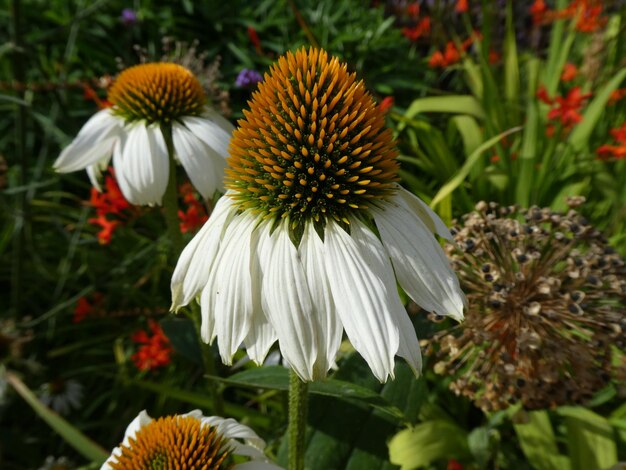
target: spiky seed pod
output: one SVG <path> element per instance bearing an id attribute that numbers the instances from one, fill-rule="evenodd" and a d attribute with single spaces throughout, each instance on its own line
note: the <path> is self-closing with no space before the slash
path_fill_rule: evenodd
<path id="1" fill-rule="evenodd" d="M 334 57 L 329 57 L 325 50 L 301 49 L 294 54 L 288 53 L 277 61 L 251 98 L 249 111 L 244 111 L 245 118 L 239 121 L 231 142 L 226 186 L 235 191 L 232 196 L 241 207 L 278 218 L 289 217 L 293 227 L 307 220 L 323 223 L 328 218 L 348 223 L 348 214 L 365 210 L 373 199 L 385 198 L 394 192 L 398 169 L 391 131 L 385 128 L 384 117 L 361 81 Z"/>
<path id="2" fill-rule="evenodd" d="M 121 454 L 108 464 L 114 469 L 119 470 L 169 469 L 194 470 L 198 469 L 213 470 L 229 468 L 226 462 L 229 453 L 215 427 L 209 426 L 202 426 L 201 421 L 194 417 L 188 416 L 169 416 L 157 419 L 142 427 L 130 441 L 129 445 L 120 446 Z"/>
<path id="3" fill-rule="evenodd" d="M 626 272 L 624 261 L 607 243 L 604 237 L 572 208 L 565 215 L 536 207 L 524 210 L 513 207 L 501 207 L 494 203 L 479 203 L 475 211 L 463 217 L 463 223 L 452 231 L 457 245 L 447 247 L 469 302 L 465 322 L 435 336 L 429 344 L 439 358 L 434 370 L 452 376 L 451 390 L 470 398 L 485 411 L 504 408 L 519 400 L 528 409 L 539 409 L 585 401 L 596 391 L 608 383 L 615 371 L 612 365 L 612 348 L 625 349 L 626 313 Z"/>
<path id="4" fill-rule="evenodd" d="M 200 116 L 206 103 L 206 97 L 203 89 L 197 78 L 186 68 L 174 63 L 159 62 L 142 64 L 130 67 L 121 72 L 111 87 L 108 93 L 108 99 L 114 106 L 114 113 L 122 117 L 127 121 L 139 121 L 167 123 L 186 116 Z"/>

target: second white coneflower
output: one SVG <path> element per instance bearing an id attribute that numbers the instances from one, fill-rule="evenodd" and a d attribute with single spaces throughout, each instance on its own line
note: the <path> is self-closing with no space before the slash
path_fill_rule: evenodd
<path id="1" fill-rule="evenodd" d="M 336 59 L 319 49 L 301 50 L 281 57 L 260 85 L 232 138 L 226 184 L 228 191 L 216 206 L 212 217 L 183 251 L 171 281 L 174 310 L 198 297 L 202 312 L 202 337 L 207 343 L 217 338 L 222 359 L 227 364 L 243 341 L 251 358 L 260 364 L 276 339 L 283 355 L 300 378 L 306 381 L 324 377 L 334 362 L 344 330 L 357 351 L 364 357 L 376 377 L 382 381 L 393 375 L 395 354 L 403 357 L 416 372 L 422 367 L 418 338 L 397 293 L 396 279 L 412 299 L 427 310 L 462 319 L 464 298 L 457 279 L 434 235 L 451 238 L 446 226 L 423 202 L 397 184 L 398 165 L 391 131 L 385 128 L 384 117 L 363 84 Z"/>
<path id="2" fill-rule="evenodd" d="M 183 166 L 196 189 L 205 197 L 211 197 L 216 189 L 220 189 L 224 170 L 228 145 L 233 126 L 207 105 L 207 99 L 200 83 L 189 70 L 175 63 L 145 63 L 125 69 L 115 80 L 108 93 L 108 100 L 112 106 L 98 112 L 85 124 L 71 144 L 65 148 L 54 164 L 56 170 L 63 173 L 86 169 L 94 186 L 99 189 L 99 175 L 113 157 L 116 178 L 126 199 L 134 204 L 143 205 L 161 204 L 170 176 L 170 153 Z M 173 148 L 168 150 L 169 139 Z"/>

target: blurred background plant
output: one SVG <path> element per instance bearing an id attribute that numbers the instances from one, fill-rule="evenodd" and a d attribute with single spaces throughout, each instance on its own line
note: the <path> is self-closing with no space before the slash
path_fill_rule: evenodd
<path id="1" fill-rule="evenodd" d="M 311 43 L 345 59 L 376 96 L 396 134 L 401 155 L 403 183 L 450 221 L 472 211 L 479 200 L 564 212 L 567 196 L 585 195 L 587 202 L 577 210 L 603 233 L 622 258 L 626 255 L 626 4 L 622 1 L 435 1 L 281 0 L 216 2 L 10 0 L 0 20 L 0 213 L 0 284 L 0 468 L 50 468 L 57 460 L 70 469 L 99 459 L 120 440 L 127 423 L 143 408 L 155 416 L 198 407 L 210 415 L 221 405 L 208 392 L 205 374 L 218 378 L 224 413 L 252 426 L 269 444 L 270 454 L 284 460 L 286 370 L 279 366 L 256 369 L 240 352 L 238 369 L 207 369 L 207 357 L 216 351 L 200 347 L 189 310 L 180 316 L 168 315 L 171 261 L 160 209 L 130 206 L 123 198 L 111 172 L 104 178 L 103 193 L 93 192 L 83 172 L 59 176 L 50 169 L 53 161 L 91 115 L 106 104 L 106 90 L 121 68 L 144 61 L 167 60 L 185 65 L 199 77 L 214 107 L 234 123 L 274 58 L 287 50 Z M 313 386 L 306 464 L 311 468 L 473 468 L 602 469 L 626 460 L 626 395 L 623 340 L 611 345 L 616 375 L 597 377 L 581 399 L 529 407 L 512 398 L 508 406 L 479 406 L 449 389 L 455 377 L 436 374 L 429 354 L 420 380 L 398 363 L 395 381 L 380 385 L 346 343 L 333 379 Z M 210 214 L 213 201 L 204 201 L 180 178 L 180 230 L 188 241 Z M 422 336 L 436 337 L 451 324 L 434 324 L 408 304 Z M 556 236 L 549 235 L 543 251 L 555 250 Z M 481 266 L 463 265 L 474 275 L 485 276 Z M 623 304 L 611 311 L 619 321 L 625 317 Z M 579 346 L 591 349 L 583 332 Z M 477 292 L 471 284 L 465 287 L 469 297 Z"/>

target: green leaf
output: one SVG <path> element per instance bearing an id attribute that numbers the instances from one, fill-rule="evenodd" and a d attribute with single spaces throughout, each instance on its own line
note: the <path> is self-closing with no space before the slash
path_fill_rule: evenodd
<path id="1" fill-rule="evenodd" d="M 213 402 L 208 394 L 203 394 L 181 389 L 163 384 L 144 380 L 134 379 L 126 379 L 125 382 L 131 385 L 144 389 L 202 408 L 204 412 L 209 412 L 215 408 Z M 234 404 L 227 401 L 224 404 L 224 410 L 226 415 L 239 419 L 245 418 L 261 427 L 269 426 L 271 422 L 270 417 L 264 415 L 250 408 Z"/>
<path id="2" fill-rule="evenodd" d="M 589 138 L 594 128 L 598 122 L 605 109 L 607 103 L 612 92 L 619 87 L 621 83 L 626 77 L 626 68 L 622 68 L 604 87 L 602 87 L 595 97 L 590 103 L 584 113 L 582 121 L 576 126 L 570 135 L 569 142 L 575 150 L 581 150 L 587 147 Z"/>
<path id="3" fill-rule="evenodd" d="M 451 118 L 451 122 L 456 126 L 463 141 L 465 153 L 466 155 L 470 155 L 475 150 L 479 147 L 482 141 L 482 132 L 475 118 L 467 115 L 460 115 Z"/>
<path id="4" fill-rule="evenodd" d="M 478 147 L 467 159 L 459 171 L 444 185 L 442 187 L 433 199 L 430 205 L 434 207 L 439 203 L 447 196 L 453 192 L 456 188 L 460 186 L 479 159 L 482 153 L 494 145 L 507 135 L 519 131 L 522 127 L 515 127 L 497 135 L 488 140 Z"/>
<path id="5" fill-rule="evenodd" d="M 109 457 L 110 453 L 106 451 L 59 415 L 40 402 L 33 392 L 13 373 L 7 371 L 5 374 L 6 380 L 43 420 L 71 446 L 87 459 L 101 463 Z"/>
<path id="6" fill-rule="evenodd" d="M 335 379 L 328 379 L 312 382 L 309 387 L 309 393 L 350 400 L 357 400 L 382 411 L 397 419 L 403 419 L 403 412 L 388 402 L 375 391 L 352 383 Z M 281 390 L 288 390 L 289 382 L 289 374 L 286 368 L 279 366 L 271 366 L 251 369 L 241 372 L 221 381 L 227 384 L 260 388 L 265 388 Z"/>
<path id="7" fill-rule="evenodd" d="M 514 424 L 514 428 L 519 440 L 522 449 L 530 464 L 537 470 L 568 470 L 572 467 L 568 458 L 559 454 L 557 445 L 552 426 L 546 411 L 532 411 L 524 414 L 528 417 L 528 422 L 523 424 Z"/>
<path id="8" fill-rule="evenodd" d="M 390 462 L 401 466 L 402 470 L 422 467 L 441 459 L 463 459 L 471 456 L 468 445 L 466 431 L 454 424 L 444 421 L 428 421 L 402 431 L 395 435 L 389 443 Z"/>
<path id="9" fill-rule="evenodd" d="M 172 344 L 175 350 L 183 356 L 197 364 L 201 365 L 203 364 L 201 347 L 198 341 L 198 337 L 192 321 L 187 318 L 171 316 L 161 321 L 160 324 L 164 332 Z"/>
<path id="10" fill-rule="evenodd" d="M 580 407 L 562 407 L 557 410 L 557 414 L 565 418 L 565 424 L 567 431 L 569 452 L 573 470 L 604 470 L 618 462 L 614 431 L 607 419 L 587 409 Z"/>
<path id="11" fill-rule="evenodd" d="M 438 113 L 469 114 L 480 119 L 484 117 L 484 112 L 479 102 L 473 96 L 465 95 L 449 95 L 447 96 L 427 97 L 414 100 L 408 108 L 405 114 L 406 118 L 410 119 L 421 113 L 433 112 Z M 401 122 L 398 126 L 399 131 L 403 129 L 405 125 Z"/>

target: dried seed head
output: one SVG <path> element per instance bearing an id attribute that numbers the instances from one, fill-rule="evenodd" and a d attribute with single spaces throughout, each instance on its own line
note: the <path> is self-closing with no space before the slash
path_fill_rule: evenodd
<path id="1" fill-rule="evenodd" d="M 612 347 L 625 349 L 623 327 L 626 323 L 626 270 L 624 262 L 608 245 L 604 237 L 572 208 L 565 215 L 537 207 L 525 210 L 480 202 L 476 211 L 464 216 L 462 225 L 453 229 L 456 245 L 446 247 L 470 303 L 465 322 L 439 334 L 429 343 L 438 359 L 438 372 L 452 375 L 451 389 L 468 397 L 485 410 L 502 409 L 520 400 L 526 409 L 539 409 L 570 403 L 582 403 L 618 373 L 612 364 Z"/>

